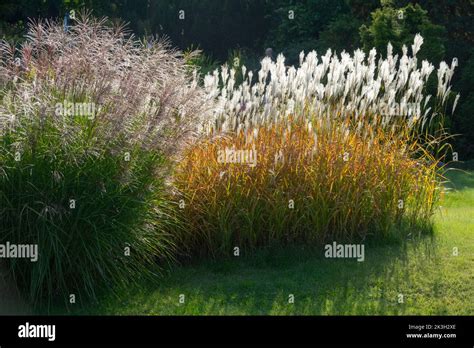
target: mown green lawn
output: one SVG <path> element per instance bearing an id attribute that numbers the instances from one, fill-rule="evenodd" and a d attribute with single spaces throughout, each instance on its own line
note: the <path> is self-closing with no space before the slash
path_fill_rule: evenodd
<path id="1" fill-rule="evenodd" d="M 365 246 L 365 263 L 353 260 L 325 259 L 321 250 L 317 252 L 298 248 L 263 250 L 252 255 L 236 257 L 232 259 L 202 262 L 197 265 L 189 265 L 173 268 L 161 279 L 151 282 L 144 282 L 137 277 L 136 285 L 120 291 L 118 295 L 102 296 L 99 302 L 85 305 L 75 304 L 69 314 L 147 315 L 376 315 L 415 315 L 474 315 L 474 170 L 464 171 L 451 170 L 446 174 L 452 182 L 446 185 L 453 189 L 448 191 L 435 218 L 435 229 L 433 235 L 418 237 L 413 236 L 403 243 L 370 244 Z M 68 313 L 57 307 L 51 313 Z M 288 302 L 290 293 L 294 295 L 294 304 Z M 181 293 L 185 295 L 183 303 L 179 303 Z"/>

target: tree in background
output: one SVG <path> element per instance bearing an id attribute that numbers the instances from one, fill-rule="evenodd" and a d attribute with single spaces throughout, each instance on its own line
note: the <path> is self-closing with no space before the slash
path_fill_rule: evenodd
<path id="1" fill-rule="evenodd" d="M 361 41 L 365 50 L 369 50 L 373 47 L 385 55 L 388 41 L 392 44 L 395 52 L 401 52 L 402 46 L 405 45 L 409 47 L 413 41 L 414 36 L 419 33 L 424 37 L 424 43 L 418 56 L 420 60 L 429 58 L 431 62 L 438 63 L 444 58 L 445 54 L 446 31 L 443 26 L 432 23 L 428 16 L 427 11 L 417 4 L 409 4 L 404 7 L 398 8 L 394 7 L 392 1 L 382 1 L 382 7 L 374 11 L 371 15 L 371 22 L 367 25 L 361 25 L 360 32 Z"/>
<path id="2" fill-rule="evenodd" d="M 266 15 L 270 26 L 269 33 L 265 42 L 267 47 L 272 47 L 275 52 L 283 52 L 287 58 L 289 64 L 297 63 L 299 54 L 303 50 L 307 52 L 315 49 L 320 51 L 320 34 L 339 14 L 349 13 L 350 8 L 345 0 L 309 0 L 299 1 L 277 0 L 267 3 Z M 335 31 L 340 30 L 340 26 L 333 24 Z"/>
<path id="3" fill-rule="evenodd" d="M 88 0 L 92 4 L 87 8 L 94 8 L 96 15 L 120 18 L 130 23 L 132 29 L 138 36 L 155 35 L 168 37 L 174 45 L 183 50 L 193 47 L 198 47 L 214 58 L 225 61 L 230 49 L 242 47 L 258 50 L 261 46 L 266 33 L 267 26 L 264 20 L 265 1 L 239 0 L 176 0 L 172 1 L 146 0 L 115 0 L 110 3 L 99 8 L 95 6 L 98 1 Z"/>
<path id="4" fill-rule="evenodd" d="M 43 0 L 39 1 L 31 0 L 2 0 L 0 3 L 0 39 L 7 39 L 11 41 L 17 41 L 21 40 L 26 32 L 26 27 L 28 18 L 47 17 L 53 16 L 52 13 L 57 16 L 63 6 L 63 0 Z"/>

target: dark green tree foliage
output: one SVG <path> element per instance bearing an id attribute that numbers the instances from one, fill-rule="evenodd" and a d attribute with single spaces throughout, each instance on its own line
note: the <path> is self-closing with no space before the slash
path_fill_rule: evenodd
<path id="1" fill-rule="evenodd" d="M 472 19 L 474 15 L 474 0 L 398 0 L 397 5 L 401 7 L 405 6 L 409 3 L 419 4 L 422 8 L 428 11 L 429 18 L 434 23 L 444 26 L 446 29 L 448 39 L 445 43 L 447 60 L 453 57 L 458 57 L 460 65 L 459 68 L 463 70 L 464 62 L 468 60 L 471 54 L 471 50 L 474 45 L 474 20 Z M 461 76 L 458 74 L 455 78 L 455 79 Z"/>
<path id="2" fill-rule="evenodd" d="M 179 47 L 188 47 L 193 43 L 207 52 L 212 52 L 215 57 L 222 60 L 226 59 L 229 49 L 240 47 L 246 47 L 257 50 L 266 34 L 266 25 L 264 21 L 264 2 L 260 1 L 243 0 L 203 1 L 183 0 L 173 2 L 173 9 L 167 13 L 157 7 L 163 7 L 163 2 L 155 2 L 156 9 L 151 12 L 157 16 L 152 21 L 156 27 L 150 28 L 155 32 L 161 30 L 175 40 Z M 184 16 L 184 19 L 180 19 L 180 15 Z M 160 23 L 164 23 L 161 28 Z"/>
<path id="3" fill-rule="evenodd" d="M 2 0 L 0 3 L 0 39 L 5 39 L 17 41 L 23 38 L 26 28 L 28 18 L 45 17 L 57 16 L 63 6 L 63 0 L 36 1 L 34 0 Z"/>
<path id="4" fill-rule="evenodd" d="M 267 4 L 267 18 L 270 24 L 270 31 L 267 39 L 265 43 L 267 47 L 272 47 L 275 52 L 283 52 L 291 64 L 297 62 L 299 53 L 303 50 L 306 52 L 320 48 L 320 34 L 331 22 L 337 15 L 349 12 L 349 8 L 345 0 L 307 0 L 299 1 L 277 0 Z M 336 24 L 333 31 L 337 31 Z"/>
<path id="5" fill-rule="evenodd" d="M 155 35 L 168 37 L 174 45 L 184 50 L 191 46 L 198 47 L 218 59 L 226 60 L 229 49 L 239 47 L 246 47 L 257 50 L 266 34 L 267 25 L 264 21 L 265 2 L 260 0 L 255 1 L 249 0 L 177 0 L 173 1 L 155 0 L 121 0 L 112 2 L 100 8 L 94 7 L 98 15 L 106 15 L 113 18 L 120 18 L 130 23 L 132 30 L 139 36 Z"/>
<path id="6" fill-rule="evenodd" d="M 444 58 L 445 54 L 446 31 L 444 27 L 431 22 L 426 11 L 418 5 L 408 4 L 407 6 L 400 8 L 393 7 L 391 3 L 387 2 L 384 6 L 373 12 L 370 24 L 361 26 L 360 31 L 361 40 L 365 50 L 369 50 L 374 47 L 385 56 L 388 42 L 392 44 L 394 48 L 394 52 L 401 52 L 402 46 L 406 45 L 408 48 L 413 41 L 414 36 L 419 33 L 424 37 L 424 43 L 419 54 L 419 59 L 428 59 L 436 64 Z"/>
<path id="7" fill-rule="evenodd" d="M 356 49 L 360 46 L 359 34 L 358 31 L 363 22 L 349 14 L 343 14 L 338 16 L 328 24 L 326 28 L 320 33 L 320 39 L 318 45 L 322 50 L 326 50 L 330 48 L 338 52 L 345 50 L 350 52 Z"/>
<path id="8" fill-rule="evenodd" d="M 245 47 L 255 50 L 261 51 L 268 27 L 265 18 L 266 0 L 173 0 L 114 0 L 110 1 L 82 0 L 21 0 L 17 1 L 9 0 L 2 0 L 0 7 L 0 36 L 18 39 L 25 31 L 25 22 L 27 18 L 46 17 L 63 17 L 67 10 L 86 8 L 92 10 L 95 16 L 107 16 L 112 21 L 122 20 L 129 23 L 130 27 L 137 36 L 153 35 L 166 36 L 172 41 L 174 45 L 184 50 L 192 46 L 199 47 L 221 60 L 226 60 L 229 49 L 240 47 Z M 17 30 L 13 30 L 14 25 L 22 24 Z"/>

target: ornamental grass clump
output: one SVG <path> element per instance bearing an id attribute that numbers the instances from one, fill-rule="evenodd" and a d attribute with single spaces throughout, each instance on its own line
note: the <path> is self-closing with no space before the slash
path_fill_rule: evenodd
<path id="1" fill-rule="evenodd" d="M 175 185 L 181 194 L 182 210 L 188 225 L 179 235 L 180 250 L 205 255 L 230 254 L 234 247 L 251 248 L 272 244 L 302 243 L 315 246 L 332 241 L 360 241 L 374 237 L 397 238 L 429 228 L 439 194 L 440 175 L 439 170 L 445 135 L 441 121 L 449 90 L 449 82 L 456 64 L 449 68 L 443 61 L 438 72 L 438 94 L 435 99 L 426 94 L 425 85 L 434 68 L 426 61 L 418 63 L 415 56 L 423 40 L 418 35 L 413 46 L 413 57 L 409 57 L 404 47 L 403 57 L 393 56 L 389 45 L 387 58 L 376 61 L 376 52 L 372 50 L 366 61 L 361 51 L 356 51 L 352 57 L 343 52 L 340 58 L 329 51 L 319 63 L 316 52 L 302 54 L 300 68 L 286 67 L 282 55 L 274 62 L 265 57 L 255 83 L 251 72 L 243 70 L 244 82 L 237 86 L 235 82 L 236 71 L 225 67 L 204 78 L 209 96 L 216 99 L 217 105 L 212 116 L 201 127 L 202 137 L 185 151 L 175 174 Z"/>
<path id="2" fill-rule="evenodd" d="M 184 205 L 183 213 L 189 223 L 189 227 L 182 230 L 182 243 L 190 253 L 218 255 L 229 253 L 236 246 L 247 249 L 273 244 L 302 243 L 314 245 L 332 241 L 361 241 L 372 236 L 393 237 L 403 229 L 421 230 L 429 225 L 438 195 L 437 160 L 416 143 L 412 143 L 398 134 L 391 134 L 378 129 L 368 129 L 366 137 L 354 132 L 341 132 L 340 127 L 325 131 L 316 121 L 316 132 L 305 123 L 290 121 L 291 127 L 287 123 L 257 128 L 256 133 L 239 133 L 201 142 L 188 149 L 175 177 L 176 185 L 183 195 Z"/>
<path id="3" fill-rule="evenodd" d="M 60 22 L 42 21 L 31 24 L 26 42 L 18 49 L 2 41 L 0 48 L 0 243 L 38 244 L 39 258 L 35 263 L 21 259 L 7 259 L 10 271 L 20 288 L 36 304 L 59 296 L 69 301 L 70 294 L 75 294 L 78 301 L 95 296 L 98 290 L 151 274 L 148 267 L 157 259 L 170 259 L 174 245 L 170 232 L 177 224 L 166 196 L 166 179 L 169 162 L 168 157 L 174 153 L 180 142 L 190 138 L 196 119 L 206 113 L 203 93 L 178 52 L 171 50 L 165 42 L 156 41 L 143 45 L 121 27 L 105 26 L 106 19 L 98 20 L 84 14 L 65 30 Z"/>

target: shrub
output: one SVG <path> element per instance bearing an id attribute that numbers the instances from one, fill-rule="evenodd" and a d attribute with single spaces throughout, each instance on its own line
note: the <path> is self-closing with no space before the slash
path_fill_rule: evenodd
<path id="1" fill-rule="evenodd" d="M 145 47 L 124 31 L 123 27 L 106 27 L 104 22 L 84 14 L 65 32 L 61 23 L 42 21 L 31 25 L 26 41 L 18 50 L 4 42 L 0 46 L 1 57 L 0 62 L 0 243 L 38 244 L 40 256 L 37 262 L 9 259 L 9 267 L 19 286 L 36 302 L 49 301 L 56 295 L 66 296 L 70 294 L 95 296 L 97 290 L 150 274 L 148 266 L 157 258 L 169 258 L 174 248 L 169 229 L 177 223 L 171 213 L 172 207 L 166 199 L 168 160 L 182 140 L 188 139 L 196 118 L 205 112 L 202 93 L 195 80 L 187 74 L 188 69 L 179 53 L 169 49 L 166 43 L 155 41 Z"/>

